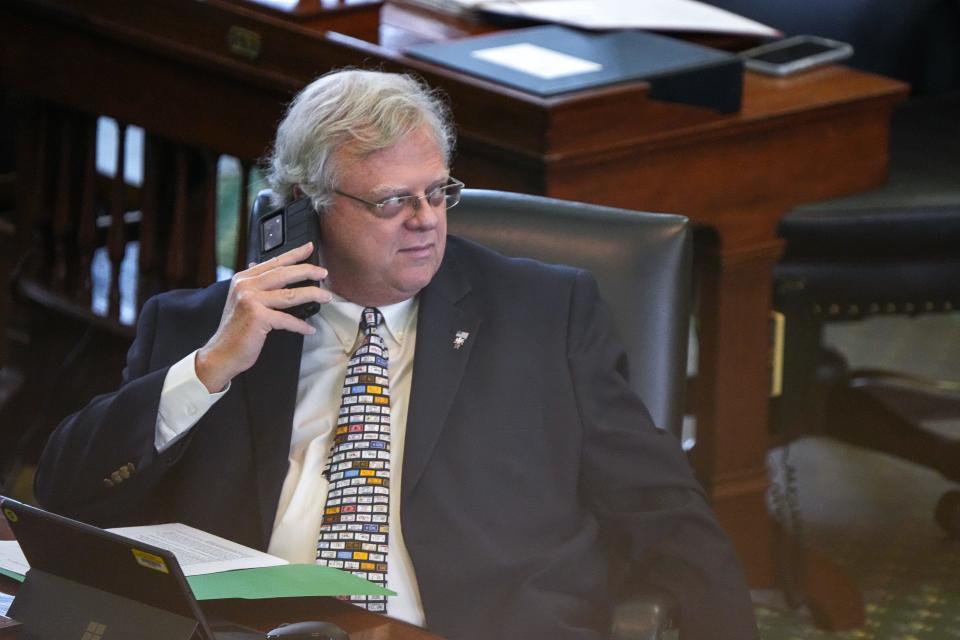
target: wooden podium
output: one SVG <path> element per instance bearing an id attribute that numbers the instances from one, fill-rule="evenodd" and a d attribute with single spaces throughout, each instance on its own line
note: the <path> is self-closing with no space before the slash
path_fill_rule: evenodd
<path id="1" fill-rule="evenodd" d="M 742 111 L 725 116 L 700 108 L 647 99 L 648 84 L 637 82 L 543 99 L 403 56 L 404 44 L 482 31 L 488 28 L 387 4 L 383 9 L 379 44 L 301 26 L 226 0 L 152 0 L 129 5 L 108 0 L 9 0 L 0 11 L 0 59 L 4 87 L 88 113 L 109 115 L 178 142 L 254 160 L 268 147 L 285 102 L 312 78 L 330 69 L 349 65 L 417 73 L 449 95 L 460 138 L 453 171 L 471 187 L 501 189 L 641 210 L 681 213 L 698 224 L 699 306 L 698 311 L 699 365 L 693 392 L 698 434 L 692 460 L 722 523 L 734 541 L 753 587 L 777 586 L 777 531 L 766 509 L 768 429 L 770 272 L 782 249 L 774 229 L 783 213 L 801 203 L 843 195 L 882 184 L 886 175 L 888 126 L 892 107 L 908 93 L 903 83 L 835 65 L 780 80 L 746 73 Z M 856 587 L 815 556 L 808 556 L 803 590 L 823 625 L 840 629 L 863 621 Z"/>

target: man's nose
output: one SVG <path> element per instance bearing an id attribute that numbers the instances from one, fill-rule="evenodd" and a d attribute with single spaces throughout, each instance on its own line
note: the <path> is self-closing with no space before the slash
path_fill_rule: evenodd
<path id="1" fill-rule="evenodd" d="M 445 215 L 445 201 L 441 201 L 440 205 L 432 206 L 426 197 L 416 201 L 412 215 L 407 219 L 406 224 L 417 228 L 431 228 L 437 225 L 441 215 Z"/>

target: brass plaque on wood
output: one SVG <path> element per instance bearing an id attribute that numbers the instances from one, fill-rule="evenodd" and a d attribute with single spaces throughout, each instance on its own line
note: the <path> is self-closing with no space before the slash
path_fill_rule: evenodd
<path id="1" fill-rule="evenodd" d="M 227 46 L 231 54 L 251 60 L 256 60 L 259 56 L 261 48 L 261 38 L 259 33 L 239 26 L 234 25 L 229 28 L 227 35 Z"/>

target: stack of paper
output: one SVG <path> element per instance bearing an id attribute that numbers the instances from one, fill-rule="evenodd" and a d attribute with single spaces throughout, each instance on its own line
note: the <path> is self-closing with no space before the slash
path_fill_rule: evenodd
<path id="1" fill-rule="evenodd" d="M 590 29 L 644 29 L 662 31 L 702 32 L 768 37 L 782 35 L 776 29 L 733 13 L 696 0 L 404 0 L 432 9 L 449 13 L 462 14 L 481 12 Z"/>
<path id="2" fill-rule="evenodd" d="M 183 524 L 167 524 L 109 529 L 115 533 L 173 552 L 197 600 L 232 598 L 252 599 L 290 597 L 394 594 L 389 591 L 349 573 L 318 565 L 290 564 L 285 560 L 233 542 Z M 0 573 L 21 582 L 29 569 L 29 565 L 16 541 L 0 541 Z"/>
<path id="3" fill-rule="evenodd" d="M 473 5 L 478 9 L 496 14 L 562 24 L 587 29 L 625 29 L 634 28 L 663 31 L 706 32 L 771 37 L 779 35 L 777 30 L 733 13 L 696 0 L 492 0 Z M 462 0 L 449 0 L 457 3 Z"/>
<path id="4" fill-rule="evenodd" d="M 458 16 L 467 16 L 476 12 L 480 6 L 485 0 L 404 0 L 405 3 L 420 6 L 425 8 L 431 10 Z"/>

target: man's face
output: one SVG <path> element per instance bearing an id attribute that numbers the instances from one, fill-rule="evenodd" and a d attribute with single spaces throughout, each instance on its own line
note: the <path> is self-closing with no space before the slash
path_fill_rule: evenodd
<path id="1" fill-rule="evenodd" d="M 387 305 L 410 298 L 428 284 L 438 269 L 444 253 L 447 226 L 445 205 L 432 207 L 422 198 L 417 214 L 402 213 L 392 219 L 377 218 L 368 206 L 336 193 L 333 202 L 321 215 L 323 257 L 330 274 L 328 282 L 335 293 L 355 303 L 367 306 Z M 349 146 L 339 151 L 336 158 L 340 172 L 338 190 L 374 203 L 389 197 L 409 195 L 419 196 L 446 183 L 449 173 L 438 145 L 425 126 L 401 138 L 394 146 L 361 157 L 351 152 Z"/>

